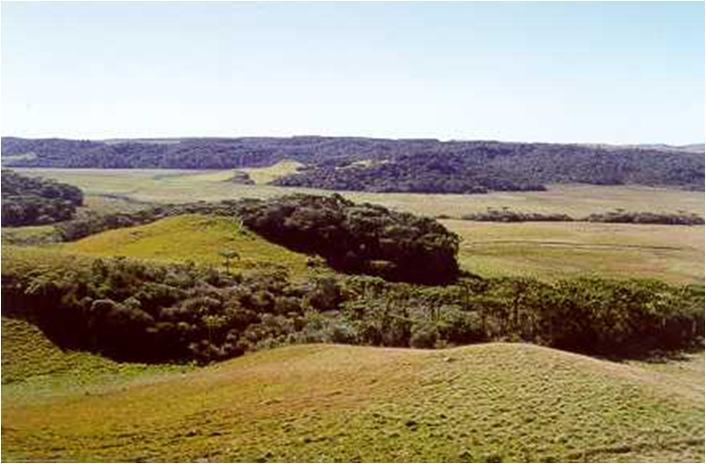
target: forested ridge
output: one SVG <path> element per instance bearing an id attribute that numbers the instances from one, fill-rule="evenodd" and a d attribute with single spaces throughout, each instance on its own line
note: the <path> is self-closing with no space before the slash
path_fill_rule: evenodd
<path id="1" fill-rule="evenodd" d="M 83 192 L 77 187 L 47 179 L 24 176 L 7 169 L 2 171 L 2 226 L 16 226 L 46 224 L 67 220 L 73 217 L 77 208 L 83 204 Z"/>
<path id="2" fill-rule="evenodd" d="M 585 183 L 603 185 L 635 184 L 704 190 L 704 154 L 659 147 L 606 147 L 575 144 L 511 143 L 491 141 L 440 141 L 432 139 L 404 139 L 398 140 L 349 137 L 327 137 L 306 136 L 286 138 L 197 138 L 154 140 L 83 141 L 59 139 L 25 139 L 9 137 L 1 138 L 5 166 L 87 168 L 154 168 L 221 169 L 271 165 L 284 159 L 296 160 L 307 165 L 301 172 L 280 178 L 273 182 L 279 185 L 313 187 L 326 189 L 407 192 L 477 193 L 495 190 L 543 190 L 548 183 Z"/>

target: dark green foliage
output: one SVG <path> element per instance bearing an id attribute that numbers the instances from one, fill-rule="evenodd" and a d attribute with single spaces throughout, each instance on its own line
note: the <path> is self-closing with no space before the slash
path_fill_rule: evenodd
<path id="1" fill-rule="evenodd" d="M 680 350 L 702 346 L 704 333 L 704 286 L 677 287 L 651 280 L 572 279 L 550 284 L 527 278 L 463 279 L 448 287 L 425 287 L 402 283 L 390 283 L 376 277 L 321 275 L 303 283 L 291 283 L 286 272 L 274 269 L 237 275 L 192 265 L 159 265 L 117 258 L 94 260 L 92 265 L 24 269 L 4 265 L 2 279 L 3 315 L 32 319 L 61 346 L 92 350 L 115 358 L 149 362 L 174 360 L 207 362 L 237 356 L 249 350 L 295 342 L 327 342 L 387 346 L 430 348 L 498 340 L 530 342 L 572 351 L 613 356 L 645 356 L 656 350 Z"/>
<path id="2" fill-rule="evenodd" d="M 458 250 L 459 239 L 435 220 L 392 211 L 380 206 L 369 204 L 356 204 L 338 195 L 329 197 L 306 195 L 292 195 L 274 200 L 244 203 L 238 213 L 247 227 L 270 240 L 296 250 L 320 255 L 335 269 L 350 273 L 360 273 L 383 276 L 387 279 L 430 284 L 449 283 L 457 277 L 458 269 L 455 257 Z"/>
<path id="3" fill-rule="evenodd" d="M 7 226 L 42 225 L 67 220 L 73 217 L 77 207 L 83 205 L 83 193 L 79 188 L 51 180 L 24 176 L 13 171 L 2 170 L 2 225 Z"/>
<path id="4" fill-rule="evenodd" d="M 531 221 L 558 222 L 584 221 L 589 222 L 612 223 L 657 224 L 680 225 L 704 225 L 704 219 L 694 213 L 688 214 L 684 212 L 671 213 L 630 212 L 622 210 L 618 210 L 605 213 L 595 213 L 583 218 L 575 219 L 568 215 L 556 213 L 549 214 L 541 213 L 527 213 L 512 211 L 507 208 L 498 209 L 488 208 L 485 212 L 468 214 L 461 217 L 465 220 L 492 222 L 527 222 Z"/>
<path id="5" fill-rule="evenodd" d="M 330 197 L 298 194 L 267 200 L 243 200 L 166 206 L 132 213 L 88 217 L 63 224 L 57 228 L 65 241 L 70 241 L 108 229 L 148 223 L 167 216 L 189 213 L 215 214 L 238 217 L 248 228 L 271 241 L 295 250 L 320 255 L 333 268 L 344 272 L 377 275 L 393 280 L 430 284 L 449 283 L 458 276 L 458 267 L 455 257 L 458 250 L 459 238 L 435 220 L 392 211 L 380 206 L 368 204 L 356 204 L 336 194 Z"/>
<path id="6" fill-rule="evenodd" d="M 18 274 L 6 272 L 2 278 L 4 314 L 32 319 L 61 345 L 95 351 L 117 359 L 146 361 L 193 360 L 204 362 L 236 356 L 253 347 L 264 338 L 285 337 L 294 327 L 280 333 L 272 330 L 268 317 L 278 311 L 286 310 L 288 315 L 303 313 L 303 290 L 289 283 L 286 273 L 274 270 L 254 272 L 241 276 L 189 265 L 162 266 L 123 259 L 98 260 L 88 267 L 68 267 L 45 272 Z M 287 305 L 276 305 L 275 295 Z"/>
<path id="7" fill-rule="evenodd" d="M 575 220 L 566 214 L 554 213 L 527 213 L 511 211 L 506 208 L 499 209 L 489 208 L 484 212 L 463 215 L 462 219 L 474 221 L 497 222 L 522 222 L 535 221 L 558 222 L 569 222 Z"/>
<path id="8" fill-rule="evenodd" d="M 602 185 L 632 184 L 665 185 L 704 190 L 704 154 L 651 147 L 603 147 L 573 144 L 508 143 L 489 141 L 455 141 L 443 142 L 432 139 L 409 139 L 397 140 L 350 137 L 313 137 L 274 138 L 260 137 L 225 139 L 175 139 L 168 143 L 146 140 L 129 140 L 110 143 L 56 139 L 26 139 L 2 137 L 2 154 L 19 155 L 31 153 L 36 156 L 12 160 L 14 166 L 117 168 L 194 168 L 221 169 L 251 166 L 268 166 L 284 159 L 296 160 L 309 166 L 305 171 L 277 180 L 277 184 L 345 190 L 416 192 L 478 193 L 490 190 L 541 190 L 545 184 L 578 182 Z"/>
<path id="9" fill-rule="evenodd" d="M 629 212 L 620 210 L 604 213 L 593 213 L 584 220 L 591 222 L 616 223 L 656 224 L 691 225 L 704 225 L 704 219 L 696 214 L 688 214 L 683 212 L 670 214 L 664 213 L 638 212 Z"/>

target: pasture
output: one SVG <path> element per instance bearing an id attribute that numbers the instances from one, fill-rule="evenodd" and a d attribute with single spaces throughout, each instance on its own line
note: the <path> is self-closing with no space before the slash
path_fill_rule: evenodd
<path id="1" fill-rule="evenodd" d="M 285 266 L 293 275 L 300 275 L 307 272 L 306 255 L 294 252 L 265 240 L 253 233 L 243 229 L 232 219 L 191 214 L 166 218 L 150 224 L 111 230 L 86 237 L 77 241 L 57 245 L 63 250 L 73 253 L 106 256 L 122 256 L 134 258 L 173 262 L 181 262 L 192 261 L 193 263 L 222 267 L 226 265 L 222 252 L 235 252 L 238 256 L 231 259 L 227 266 L 232 270 L 278 265 Z"/>
<path id="2" fill-rule="evenodd" d="M 458 259 L 465 270 L 482 275 L 527 275 L 551 279 L 559 277 L 590 274 L 617 277 L 656 277 L 676 284 L 703 281 L 704 255 L 703 227 L 586 223 L 482 223 L 449 219 L 442 223 L 463 238 Z M 622 208 L 627 211 L 675 212 L 680 210 L 704 215 L 704 192 L 630 186 L 556 185 L 545 192 L 499 192 L 475 195 L 435 195 L 396 193 L 339 192 L 354 201 L 378 203 L 392 209 L 425 215 L 458 218 L 462 215 L 487 209 L 507 207 L 515 211 L 571 214 L 575 217 Z M 23 173 L 48 177 L 80 186 L 87 194 L 87 206 L 96 210 L 134 209 L 145 206 L 141 202 L 188 202 L 200 200 L 210 201 L 231 198 L 256 197 L 264 198 L 298 192 L 329 194 L 332 192 L 262 185 L 240 185 L 228 181 L 233 171 L 57 169 L 21 169 Z M 269 168 L 256 168 L 268 175 L 297 167 L 284 162 Z"/>
<path id="3" fill-rule="evenodd" d="M 452 218 L 459 218 L 465 214 L 483 211 L 490 207 L 495 208 L 508 207 L 514 211 L 548 213 L 565 213 L 576 217 L 622 208 L 628 211 L 678 212 L 704 214 L 704 192 L 633 186 L 552 185 L 544 192 L 498 192 L 470 195 L 402 193 L 338 192 L 354 201 L 380 204 L 392 209 L 430 216 L 446 215 Z M 23 174 L 43 176 L 78 186 L 89 195 L 118 195 L 135 200 L 163 203 L 181 203 L 201 200 L 208 201 L 248 197 L 263 198 L 298 192 L 332 194 L 328 191 L 263 185 L 240 185 L 227 181 L 234 173 L 229 171 L 117 169 L 15 169 Z M 269 168 L 252 169 L 248 171 L 256 182 L 276 177 L 273 172 L 285 172 L 293 166 L 284 162 Z M 267 172 L 266 177 L 261 177 L 254 172 Z"/>
<path id="4" fill-rule="evenodd" d="M 71 367 L 57 373 L 43 371 L 18 375 L 14 363 L 26 364 L 41 336 L 18 321 L 3 321 L 3 349 L 11 353 L 3 367 L 2 416 L 3 460 L 142 461 L 487 461 L 703 461 L 703 355 L 691 355 L 672 369 L 656 369 L 643 363 L 619 364 L 529 345 L 497 343 L 434 351 L 327 345 L 300 345 L 264 351 L 208 367 L 195 369 L 123 365 L 115 372 L 112 361 L 97 361 L 83 355 L 71 359 Z M 81 383 L 54 382 L 50 391 L 37 388 L 51 378 L 63 378 L 75 372 L 85 372 Z M 53 357 L 77 355 L 54 353 Z M 27 348 L 29 355 L 17 356 Z"/>
<path id="5" fill-rule="evenodd" d="M 444 226 L 460 235 L 462 239 L 458 259 L 463 269 L 485 276 L 520 275 L 548 279 L 586 275 L 606 276 L 620 278 L 642 277 L 657 278 L 673 283 L 698 283 L 704 280 L 704 226 L 645 225 L 566 222 L 493 223 L 458 220 L 442 220 Z"/>

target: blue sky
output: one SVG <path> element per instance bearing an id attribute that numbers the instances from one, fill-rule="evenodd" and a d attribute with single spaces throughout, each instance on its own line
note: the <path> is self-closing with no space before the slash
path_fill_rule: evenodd
<path id="1" fill-rule="evenodd" d="M 557 3 L 83 3 L 1 3 L 1 97 L 2 135 L 85 138 L 192 136 L 301 135 L 353 135 L 400 138 L 481 139 L 528 141 L 685 144 L 704 141 L 704 6 L 703 2 Z"/>

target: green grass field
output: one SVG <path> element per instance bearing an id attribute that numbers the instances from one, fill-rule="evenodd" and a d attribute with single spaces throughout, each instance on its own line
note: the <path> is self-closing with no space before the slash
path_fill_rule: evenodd
<path id="1" fill-rule="evenodd" d="M 300 275 L 307 272 L 307 255 L 294 252 L 265 240 L 257 235 L 239 227 L 234 220 L 221 217 L 212 217 L 193 214 L 166 218 L 146 225 L 111 230 L 90 236 L 77 241 L 59 245 L 61 250 L 73 253 L 107 256 L 122 256 L 143 259 L 184 262 L 190 260 L 197 264 L 224 266 L 224 259 L 219 253 L 226 251 L 236 251 L 241 259 L 233 259 L 230 265 L 231 269 L 247 269 L 260 266 L 275 265 L 285 266 L 294 275 Z"/>
<path id="2" fill-rule="evenodd" d="M 442 220 L 444 225 L 462 237 L 458 260 L 464 269 L 484 276 L 527 275 L 545 279 L 552 279 L 580 275 L 594 275 L 627 278 L 632 277 L 646 277 L 659 278 L 674 283 L 693 283 L 704 282 L 704 226 L 688 226 L 609 224 L 573 222 L 567 223 L 538 222 L 516 223 L 494 223 L 457 220 Z"/>
<path id="3" fill-rule="evenodd" d="M 2 383 L 3 394 L 12 398 L 12 403 L 18 405 L 26 401 L 34 403 L 44 398 L 60 395 L 83 394 L 86 388 L 104 384 L 113 386 L 144 375 L 155 375 L 173 372 L 185 372 L 194 368 L 187 366 L 165 365 L 152 365 L 133 363 L 118 363 L 94 354 L 77 351 L 63 351 L 54 344 L 35 326 L 23 320 L 2 317 Z"/>
<path id="4" fill-rule="evenodd" d="M 695 355 L 669 365 L 619 364 L 529 345 L 499 343 L 433 351 L 326 345 L 300 345 L 260 352 L 204 368 L 119 364 L 82 353 L 63 353 L 52 347 L 35 328 L 23 322 L 3 319 L 2 459 L 12 461 L 475 461 L 702 461 L 704 457 L 703 355 Z M 65 381 L 73 376 L 81 381 Z"/>

